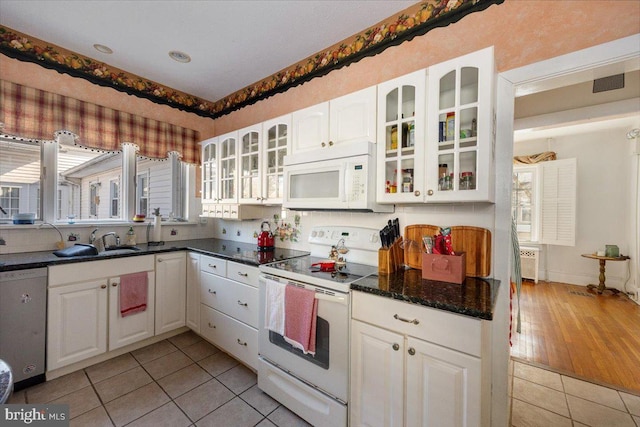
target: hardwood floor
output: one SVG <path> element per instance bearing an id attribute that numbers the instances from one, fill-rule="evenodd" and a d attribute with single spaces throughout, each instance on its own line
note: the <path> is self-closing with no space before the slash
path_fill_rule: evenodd
<path id="1" fill-rule="evenodd" d="M 515 333 L 516 303 L 514 294 L 513 328 L 511 356 L 554 369 L 563 373 L 636 393 L 640 392 L 640 307 L 623 294 L 612 295 L 608 292 L 601 296 L 585 287 L 561 283 L 524 281 L 520 298 L 521 318 L 521 334 Z"/>

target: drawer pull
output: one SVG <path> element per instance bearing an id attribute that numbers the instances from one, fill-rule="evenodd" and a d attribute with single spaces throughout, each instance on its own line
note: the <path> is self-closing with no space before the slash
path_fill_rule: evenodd
<path id="1" fill-rule="evenodd" d="M 392 347 L 394 351 L 398 351 L 399 349 L 399 344 L 395 343 L 392 346 Z"/>
<path id="2" fill-rule="evenodd" d="M 208 264 L 209 267 L 215 269 L 218 267 L 216 265 Z"/>
<path id="3" fill-rule="evenodd" d="M 243 342 L 239 339 L 237 339 L 237 342 L 238 344 L 246 347 L 247 346 L 247 342 Z"/>
<path id="4" fill-rule="evenodd" d="M 208 292 L 214 295 L 218 294 L 216 293 L 218 292 L 211 289 L 208 289 Z"/>
<path id="5" fill-rule="evenodd" d="M 416 352 L 414 348 L 413 349 L 412 347 L 408 349 L 408 350 L 409 355 L 413 355 L 411 356 L 415 355 Z"/>
<path id="6" fill-rule="evenodd" d="M 248 273 L 237 272 L 239 273 L 236 273 L 240 276 L 244 277 L 248 277 Z"/>
<path id="7" fill-rule="evenodd" d="M 208 322 L 208 326 L 211 328 L 216 329 L 216 326 L 211 324 L 211 322 Z"/>
<path id="8" fill-rule="evenodd" d="M 243 303 L 239 300 L 237 301 L 238 305 L 240 305 L 246 307 L 248 306 L 248 303 Z"/>
<path id="9" fill-rule="evenodd" d="M 407 323 L 411 323 L 417 325 L 419 324 L 419 320 L 417 319 L 410 320 L 405 318 L 400 317 L 398 314 L 395 314 L 394 317 L 396 319 Z"/>
<path id="10" fill-rule="evenodd" d="M 106 289 L 107 287 L 107 285 L 105 284 L 103 284 L 99 287 L 102 289 Z"/>

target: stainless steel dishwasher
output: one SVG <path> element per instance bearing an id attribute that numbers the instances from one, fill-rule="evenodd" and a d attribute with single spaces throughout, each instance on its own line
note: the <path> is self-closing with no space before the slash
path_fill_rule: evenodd
<path id="1" fill-rule="evenodd" d="M 36 268 L 14 271 L 0 272 L 0 359 L 4 360 L 11 368 L 13 375 L 14 389 L 18 390 L 45 381 L 46 317 L 47 282 L 47 268 Z"/>

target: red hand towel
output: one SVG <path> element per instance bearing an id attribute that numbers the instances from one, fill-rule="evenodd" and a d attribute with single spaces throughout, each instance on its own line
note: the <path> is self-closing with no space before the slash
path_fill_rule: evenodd
<path id="1" fill-rule="evenodd" d="M 121 318 L 134 314 L 145 311 L 147 306 L 148 284 L 148 276 L 147 272 L 139 272 L 141 273 L 136 273 L 120 276 L 120 282 L 119 297 Z"/>
<path id="2" fill-rule="evenodd" d="M 287 285 L 285 291 L 285 340 L 295 347 L 301 349 L 305 354 L 309 353 L 315 356 L 316 344 L 317 301 L 314 291 L 296 287 L 297 286 Z"/>

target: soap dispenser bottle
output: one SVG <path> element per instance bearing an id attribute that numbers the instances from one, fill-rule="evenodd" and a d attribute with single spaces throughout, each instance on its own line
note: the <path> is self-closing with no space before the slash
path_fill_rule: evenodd
<path id="1" fill-rule="evenodd" d="M 130 228 L 126 234 L 126 245 L 131 246 L 135 246 L 136 244 L 136 236 L 135 232 L 131 226 Z"/>

